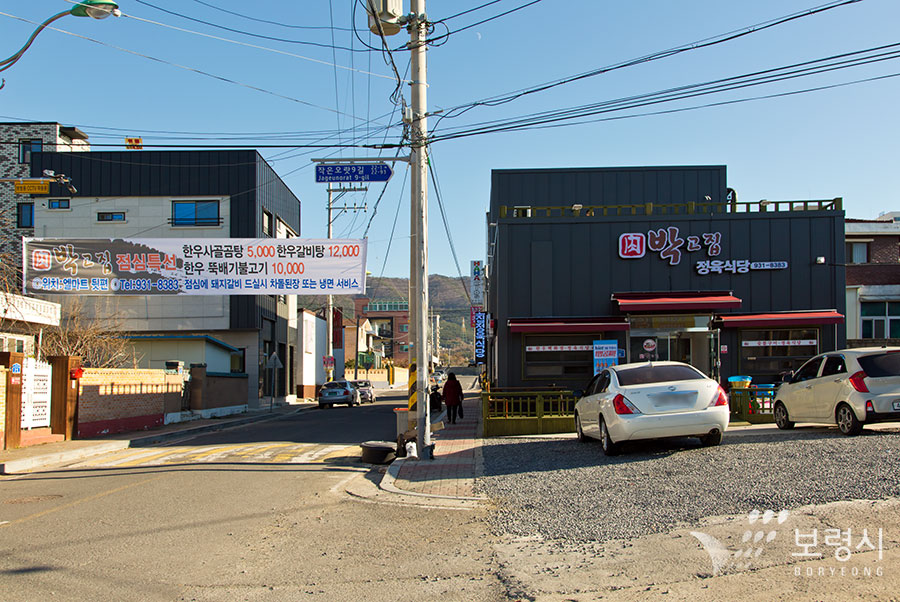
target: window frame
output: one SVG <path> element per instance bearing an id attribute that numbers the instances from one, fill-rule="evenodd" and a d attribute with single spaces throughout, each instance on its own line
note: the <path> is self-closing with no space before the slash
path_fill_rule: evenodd
<path id="1" fill-rule="evenodd" d="M 261 227 L 263 235 L 271 237 L 273 236 L 273 229 L 274 219 L 273 214 L 265 209 L 262 209 L 262 222 Z"/>
<path id="2" fill-rule="evenodd" d="M 28 201 L 26 202 L 21 202 L 17 203 L 16 218 L 16 227 L 19 229 L 34 229 L 34 201 Z M 24 224 L 23 226 L 23 218 L 25 215 L 25 208 L 28 207 L 30 225 Z"/>
<path id="3" fill-rule="evenodd" d="M 217 199 L 176 199 L 171 201 L 171 210 L 169 222 L 172 227 L 209 227 L 220 226 L 223 222 L 221 215 L 221 202 Z M 215 206 L 215 216 L 198 215 L 198 206 L 207 207 Z M 187 216 L 178 214 L 177 207 L 192 207 L 191 215 Z"/>
<path id="4" fill-rule="evenodd" d="M 127 222 L 126 212 L 122 211 L 98 211 L 96 215 L 96 221 L 99 223 L 123 223 Z M 110 216 L 110 219 L 104 219 L 100 216 Z M 118 219 L 114 216 L 121 216 L 121 219 Z"/>
<path id="5" fill-rule="evenodd" d="M 43 139 L 37 138 L 30 138 L 26 139 L 19 139 L 19 149 L 18 164 L 30 164 L 33 152 L 43 152 Z"/>
<path id="6" fill-rule="evenodd" d="M 61 210 L 71 210 L 71 199 L 67 198 L 47 198 L 47 206 L 48 210 L 56 211 Z M 60 204 L 61 202 L 66 204 L 63 206 L 53 206 L 54 203 Z"/>

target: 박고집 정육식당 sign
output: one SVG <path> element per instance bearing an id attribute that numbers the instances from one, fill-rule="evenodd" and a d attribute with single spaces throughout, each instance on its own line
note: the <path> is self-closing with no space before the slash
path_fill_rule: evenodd
<path id="1" fill-rule="evenodd" d="M 23 242 L 24 267 L 23 290 L 32 293 L 78 295 L 158 295 L 361 294 L 365 289 L 366 241 L 354 239 L 226 239 L 59 239 L 25 238 Z"/>

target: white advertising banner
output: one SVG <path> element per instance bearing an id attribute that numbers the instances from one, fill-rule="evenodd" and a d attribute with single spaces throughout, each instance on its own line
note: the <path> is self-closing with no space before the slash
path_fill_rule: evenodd
<path id="1" fill-rule="evenodd" d="M 337 295 L 362 294 L 365 290 L 366 240 L 348 239 L 138 239 L 60 239 L 24 238 L 23 243 L 23 290 L 30 293 L 77 295 L 186 295 L 329 294 Z"/>
<path id="2" fill-rule="evenodd" d="M 25 358 L 24 363 L 22 385 L 22 405 L 21 428 L 34 428 L 50 426 L 51 378 L 52 370 L 49 364 L 37 361 L 33 358 Z"/>

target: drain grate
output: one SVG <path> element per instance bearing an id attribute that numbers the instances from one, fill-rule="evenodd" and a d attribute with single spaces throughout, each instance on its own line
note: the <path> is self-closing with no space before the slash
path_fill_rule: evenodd
<path id="1" fill-rule="evenodd" d="M 18 498 L 11 499 L 4 502 L 6 504 L 24 504 L 33 503 L 50 500 L 57 499 L 63 497 L 62 495 L 51 494 L 47 495 L 34 496 Z"/>

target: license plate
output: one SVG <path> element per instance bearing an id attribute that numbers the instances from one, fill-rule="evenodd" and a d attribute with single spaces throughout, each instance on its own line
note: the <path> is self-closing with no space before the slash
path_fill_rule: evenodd
<path id="1" fill-rule="evenodd" d="M 900 401 L 894 401 L 893 404 L 893 409 L 896 411 L 900 411 Z"/>
<path id="2" fill-rule="evenodd" d="M 668 393 L 653 395 L 653 401 L 657 407 L 682 407 L 688 405 L 693 400 L 694 394 L 691 392 L 679 392 L 675 393 Z"/>

